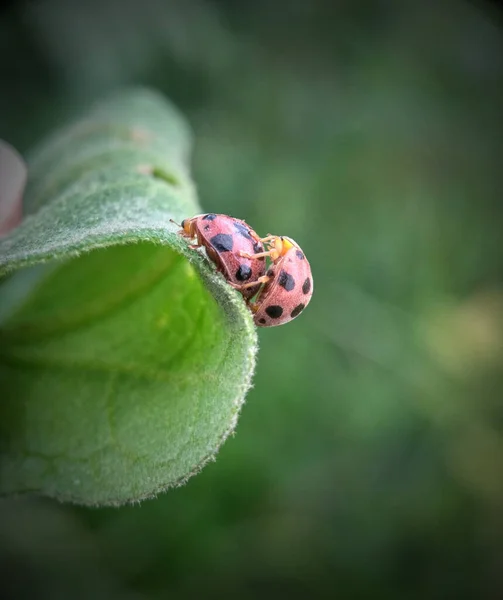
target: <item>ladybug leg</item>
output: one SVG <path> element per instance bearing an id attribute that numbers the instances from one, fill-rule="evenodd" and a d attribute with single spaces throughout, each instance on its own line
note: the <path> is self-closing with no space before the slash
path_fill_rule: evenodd
<path id="1" fill-rule="evenodd" d="M 251 259 L 256 259 L 258 258 L 270 256 L 272 251 L 265 251 L 260 253 L 252 254 L 248 253 L 244 251 L 240 251 L 239 254 L 241 257 Z"/>
<path id="2" fill-rule="evenodd" d="M 196 242 L 188 245 L 190 249 L 196 250 L 202 246 L 203 246 L 202 240 L 201 240 L 200 236 L 196 234 Z M 214 253 L 213 249 L 207 247 L 206 251 L 210 258 L 215 262 L 216 262 L 216 253 Z M 186 234 L 186 237 L 191 239 L 190 234 Z"/>
<path id="3" fill-rule="evenodd" d="M 251 258 L 259 258 L 265 256 L 270 256 L 271 250 L 270 250 L 262 253 L 250 254 L 243 251 L 239 252 L 242 257 Z M 269 242 L 274 241 L 279 237 L 269 234 L 266 237 L 262 238 L 258 238 L 258 241 L 264 243 L 264 242 L 268 243 Z M 269 244 L 267 245 L 271 245 L 273 244 Z M 273 250 L 274 252 L 274 247 Z"/>
<path id="4" fill-rule="evenodd" d="M 272 278 L 270 276 L 265 275 L 260 277 L 256 280 L 252 282 L 249 282 L 245 284 L 236 284 L 232 282 L 228 283 L 234 288 L 238 290 L 240 290 L 248 288 L 253 287 L 259 284 L 266 283 Z"/>
<path id="5" fill-rule="evenodd" d="M 179 229 L 181 230 L 177 233 L 182 237 L 188 239 L 193 239 L 195 236 L 188 233 L 183 229 Z M 173 221 L 177 226 L 178 224 Z"/>
<path id="6" fill-rule="evenodd" d="M 256 303 L 250 303 L 249 301 L 248 305 L 248 309 L 249 307 L 252 312 L 252 313 L 256 313 L 258 311 L 259 307 L 260 306 Z"/>

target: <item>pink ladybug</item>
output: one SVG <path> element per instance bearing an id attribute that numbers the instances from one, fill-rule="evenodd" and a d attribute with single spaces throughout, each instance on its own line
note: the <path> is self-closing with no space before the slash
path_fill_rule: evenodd
<path id="1" fill-rule="evenodd" d="M 193 249 L 203 245 L 209 257 L 216 265 L 218 270 L 224 275 L 228 282 L 238 287 L 247 282 L 256 282 L 246 286 L 240 291 L 247 300 L 259 291 L 260 284 L 259 279 L 264 275 L 266 268 L 265 259 L 262 255 L 264 247 L 258 235 L 243 221 L 227 215 L 209 213 L 182 220 L 180 234 L 184 237 L 191 239 L 196 238 L 197 243 L 192 245 Z M 252 254 L 261 255 L 253 258 Z"/>
<path id="2" fill-rule="evenodd" d="M 273 262 L 266 274 L 256 281 L 263 284 L 255 301 L 250 303 L 249 305 L 254 314 L 254 323 L 260 327 L 270 327 L 284 324 L 296 318 L 305 308 L 311 299 L 313 292 L 313 281 L 310 265 L 304 254 L 296 242 L 289 237 L 269 235 L 261 240 L 267 244 L 269 250 L 251 255 L 245 252 L 240 252 L 243 257 L 258 259 L 268 256 Z M 248 284 L 233 287 L 243 290 L 252 285 L 252 281 Z"/>

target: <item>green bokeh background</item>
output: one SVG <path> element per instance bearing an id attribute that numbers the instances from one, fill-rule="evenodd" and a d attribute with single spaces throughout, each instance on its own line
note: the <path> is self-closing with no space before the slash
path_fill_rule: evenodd
<path id="1" fill-rule="evenodd" d="M 503 22 L 495 4 L 457 1 L 367 0 L 310 1 L 134 0 L 48 1 L 14 4 L 0 15 L 0 136 L 23 150 L 97 99 L 125 85 L 144 84 L 159 88 L 183 110 L 195 131 L 193 171 L 203 209 L 242 217 L 260 233 L 286 234 L 300 242 L 312 265 L 316 293 L 302 317 L 284 327 L 261 330 L 258 370 L 234 438 L 227 441 L 216 460 L 185 486 L 141 505 L 116 509 L 83 509 L 44 500 L 12 500 L 0 502 L 0 594 L 8 598 L 311 598 L 503 598 L 503 208 L 501 199 L 503 140 Z"/>

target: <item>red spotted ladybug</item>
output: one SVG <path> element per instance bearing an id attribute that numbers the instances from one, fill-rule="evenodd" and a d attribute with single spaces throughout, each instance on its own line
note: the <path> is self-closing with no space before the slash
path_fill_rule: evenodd
<path id="1" fill-rule="evenodd" d="M 267 243 L 268 250 L 252 255 L 242 251 L 242 256 L 257 259 L 269 256 L 272 262 L 267 274 L 259 278 L 258 282 L 263 284 L 255 301 L 249 304 L 254 314 L 254 323 L 260 327 L 270 327 L 284 324 L 295 318 L 305 309 L 313 294 L 313 281 L 310 265 L 303 252 L 295 241 L 287 237 L 270 235 L 260 241 Z M 253 283 L 247 284 L 235 287 L 243 291 Z"/>
<path id="2" fill-rule="evenodd" d="M 216 265 L 219 271 L 224 275 L 228 282 L 239 288 L 244 282 L 255 282 L 240 289 L 245 299 L 251 298 L 258 290 L 260 286 L 260 280 L 266 269 L 265 257 L 263 255 L 264 247 L 258 235 L 243 221 L 227 215 L 210 213 L 195 216 L 182 221 L 180 235 L 190 239 L 197 238 L 197 244 L 190 246 L 194 248 L 204 246 L 209 257 Z"/>

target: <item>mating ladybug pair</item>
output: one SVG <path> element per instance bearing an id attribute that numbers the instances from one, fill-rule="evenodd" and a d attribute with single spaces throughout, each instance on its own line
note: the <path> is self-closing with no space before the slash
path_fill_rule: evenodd
<path id="1" fill-rule="evenodd" d="M 197 241 L 189 247 L 194 248 L 204 246 L 209 257 L 225 277 L 231 286 L 240 291 L 254 314 L 254 321 L 257 326 L 268 327 L 284 324 L 298 316 L 310 301 L 313 291 L 312 275 L 309 263 L 298 245 L 291 238 L 271 235 L 261 239 L 244 221 L 225 215 L 219 215 L 210 213 L 193 217 L 182 221 L 180 235 Z M 271 260 L 268 268 L 266 262 L 266 256 Z"/>

